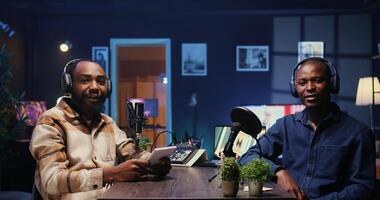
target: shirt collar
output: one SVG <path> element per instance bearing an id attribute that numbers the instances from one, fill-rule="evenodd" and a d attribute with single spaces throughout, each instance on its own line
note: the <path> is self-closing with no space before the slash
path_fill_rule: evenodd
<path id="1" fill-rule="evenodd" d="M 73 120 L 80 120 L 80 114 L 75 110 L 66 102 L 65 98 L 62 98 L 57 104 L 57 106 L 64 114 L 68 119 Z M 112 122 L 111 119 L 110 119 L 104 115 L 100 113 L 98 113 L 98 114 L 96 117 L 97 121 L 98 121 L 101 123 L 105 122 L 106 123 L 110 123 Z"/>
<path id="2" fill-rule="evenodd" d="M 323 120 L 323 121 L 328 120 L 331 118 L 332 120 L 337 121 L 340 119 L 340 109 L 338 105 L 334 102 L 330 102 L 330 108 L 329 113 Z M 305 124 L 308 124 L 307 112 L 307 108 L 306 107 L 303 111 L 295 114 L 295 119 L 298 121 L 300 121 Z"/>

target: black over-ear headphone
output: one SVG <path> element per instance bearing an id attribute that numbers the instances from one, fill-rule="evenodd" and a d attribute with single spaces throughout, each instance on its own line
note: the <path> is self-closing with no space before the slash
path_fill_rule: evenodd
<path id="1" fill-rule="evenodd" d="M 296 73 L 300 66 L 306 62 L 311 60 L 318 61 L 324 64 L 329 69 L 330 73 L 330 81 L 331 93 L 336 94 L 339 92 L 340 86 L 340 79 L 338 74 L 336 68 L 329 63 L 326 59 L 319 57 L 310 57 L 301 61 L 295 66 L 292 74 L 291 79 L 289 83 L 290 89 L 292 96 L 297 97 L 298 97 L 297 91 L 296 90 L 295 83 Z"/>
<path id="2" fill-rule="evenodd" d="M 95 61 L 84 59 L 74 59 L 70 61 L 65 65 L 61 79 L 61 83 L 62 91 L 66 94 L 71 94 L 72 92 L 72 88 L 73 84 L 72 83 L 72 79 L 71 75 L 69 71 L 70 70 L 74 67 L 80 62 L 83 61 L 88 61 L 93 62 Z M 106 93 L 106 97 L 109 97 L 112 91 L 112 86 L 111 82 L 107 76 L 106 77 L 106 89 L 107 89 Z"/>

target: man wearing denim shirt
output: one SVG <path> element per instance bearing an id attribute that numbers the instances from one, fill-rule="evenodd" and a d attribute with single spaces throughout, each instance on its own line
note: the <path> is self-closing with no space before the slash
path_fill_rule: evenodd
<path id="1" fill-rule="evenodd" d="M 339 93 L 339 77 L 335 69 L 325 59 L 313 57 L 303 60 L 295 67 L 290 85 L 293 96 L 298 97 L 306 107 L 302 112 L 286 116 L 278 120 L 259 140 L 262 150 L 262 155 L 271 165 L 271 169 L 280 188 L 294 194 L 299 199 L 369 199 L 373 195 L 375 184 L 375 148 L 373 135 L 369 128 L 342 111 L 330 98 L 330 93 Z M 255 145 L 239 160 L 240 164 L 245 164 L 259 157 L 259 148 Z M 282 164 L 275 164 L 274 161 L 282 153 Z"/>

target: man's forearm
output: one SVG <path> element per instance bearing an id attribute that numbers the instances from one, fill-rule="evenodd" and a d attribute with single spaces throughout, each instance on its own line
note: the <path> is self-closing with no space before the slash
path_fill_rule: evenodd
<path id="1" fill-rule="evenodd" d="M 314 199 L 323 200 L 330 200 L 343 199 L 348 200 L 367 199 L 371 199 L 372 195 L 373 195 L 373 191 L 371 191 L 362 185 L 358 184 L 353 184 L 344 188 L 342 191 L 338 192 L 333 192 L 321 197 L 316 198 Z"/>

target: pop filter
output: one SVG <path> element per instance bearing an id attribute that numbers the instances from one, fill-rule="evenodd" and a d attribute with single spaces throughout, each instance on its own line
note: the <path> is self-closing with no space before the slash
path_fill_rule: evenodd
<path id="1" fill-rule="evenodd" d="M 233 122 L 237 122 L 241 124 L 241 131 L 252 136 L 252 137 L 256 138 L 257 134 L 261 133 L 262 127 L 261 123 L 259 119 L 252 111 L 245 107 L 240 106 L 232 109 L 231 114 L 231 119 Z"/>

